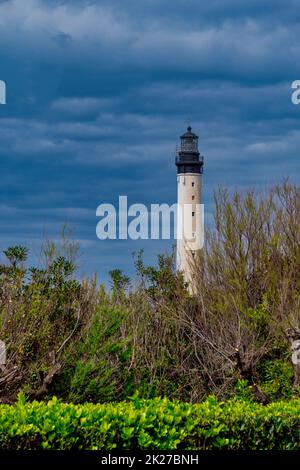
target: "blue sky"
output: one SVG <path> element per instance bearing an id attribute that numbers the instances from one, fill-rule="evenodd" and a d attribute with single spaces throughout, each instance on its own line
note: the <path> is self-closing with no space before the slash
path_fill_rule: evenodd
<path id="1" fill-rule="evenodd" d="M 98 272 L 100 279 L 106 281 L 108 270 L 119 267 L 127 273 L 133 273 L 132 252 L 144 247 L 146 261 L 152 262 L 156 254 L 170 249 L 172 243 L 164 241 L 99 241 L 96 237 L 96 207 L 103 202 L 116 203 L 119 194 L 126 194 L 130 203 L 173 203 L 176 198 L 176 170 L 174 164 L 174 151 L 178 137 L 189 123 L 200 136 L 199 147 L 205 158 L 203 195 L 208 222 L 211 214 L 213 190 L 219 185 L 240 188 L 257 186 L 264 188 L 286 176 L 299 182 L 300 170 L 300 107 L 291 103 L 291 82 L 300 78 L 300 10 L 298 1 L 225 0 L 202 2 L 195 0 L 107 0 L 94 1 L 0 0 L 0 78 L 7 83 L 7 104 L 0 106 L 0 250 L 12 244 L 25 244 L 31 249 L 30 262 L 37 261 L 42 238 L 58 239 L 62 225 L 68 221 L 81 245 L 80 274 Z"/>

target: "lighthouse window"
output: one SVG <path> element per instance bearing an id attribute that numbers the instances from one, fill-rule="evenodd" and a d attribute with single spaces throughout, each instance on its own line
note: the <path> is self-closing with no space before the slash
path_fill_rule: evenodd
<path id="1" fill-rule="evenodd" d="M 192 187 L 194 187 L 195 183 L 193 181 L 192 183 Z"/>
<path id="2" fill-rule="evenodd" d="M 192 200 L 196 199 L 195 198 L 194 194 L 193 196 L 192 194 Z"/>
<path id="3" fill-rule="evenodd" d="M 192 212 L 192 216 L 194 217 L 195 213 L 196 212 Z"/>

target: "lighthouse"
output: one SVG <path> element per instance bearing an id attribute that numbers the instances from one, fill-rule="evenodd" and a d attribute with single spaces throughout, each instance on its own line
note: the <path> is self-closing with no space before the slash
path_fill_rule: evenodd
<path id="1" fill-rule="evenodd" d="M 201 194 L 203 167 L 203 158 L 200 154 L 198 148 L 198 136 L 192 132 L 192 128 L 189 126 L 184 134 L 180 137 L 181 141 L 179 146 L 176 151 L 176 157 L 175 162 L 177 169 L 177 235 L 176 258 L 176 269 L 182 273 L 191 293 L 195 291 L 194 263 L 202 245 L 202 239 L 203 235 L 201 230 L 203 222 L 201 208 Z"/>

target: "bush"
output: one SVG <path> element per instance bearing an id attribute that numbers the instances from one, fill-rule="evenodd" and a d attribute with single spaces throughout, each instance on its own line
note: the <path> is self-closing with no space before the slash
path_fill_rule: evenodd
<path id="1" fill-rule="evenodd" d="M 78 244 L 68 240 L 64 232 L 61 244 L 45 243 L 42 252 L 44 262 L 35 267 L 28 267 L 26 261 L 28 250 L 21 245 L 4 249 L 5 260 L 0 263 L 0 336 L 6 348 L 6 363 L 0 369 L 0 402 L 14 403 L 20 390 L 32 400 L 50 399 L 54 395 L 69 403 L 123 401 L 138 390 L 141 397 L 149 399 L 159 396 L 195 403 L 213 394 L 223 401 L 237 394 L 239 398 L 263 403 L 292 397 L 300 388 L 300 365 L 291 361 L 300 337 L 300 187 L 286 182 L 263 193 L 220 190 L 215 195 L 214 222 L 207 231 L 203 250 L 193 261 L 195 295 L 190 296 L 182 275 L 175 270 L 172 256 L 160 255 L 156 266 L 145 266 L 141 252 L 135 256 L 136 278 L 131 280 L 118 269 L 111 270 L 111 291 L 99 285 L 97 278 L 79 280 L 76 271 Z"/>
<path id="2" fill-rule="evenodd" d="M 25 403 L 22 397 L 16 405 L 0 405 L 0 449 L 87 449 L 91 450 L 134 449 L 190 449 L 269 450 L 273 449 L 296 450 L 300 445 L 300 400 L 292 400 L 288 402 L 278 402 L 265 406 L 248 401 L 234 400 L 219 403 L 213 396 L 201 403 L 192 405 L 187 403 L 159 398 L 145 400 L 136 397 L 126 402 L 103 404 L 93 404 L 89 403 L 81 405 L 65 404 L 54 398 L 48 402 L 37 402 Z"/>
<path id="3" fill-rule="evenodd" d="M 277 400 L 281 398 L 290 398 L 295 391 L 292 387 L 294 374 L 293 371 L 292 364 L 286 360 L 280 359 L 275 359 L 266 361 L 261 365 L 260 369 L 260 378 L 262 383 L 261 386 L 264 391 L 272 401 Z"/>
<path id="4" fill-rule="evenodd" d="M 66 368 L 67 373 L 70 377 L 69 395 L 69 399 L 74 402 L 90 401 L 99 402 L 114 400 L 117 396 L 116 389 L 122 388 L 122 380 L 124 377 L 121 372 L 124 365 L 131 354 L 129 343 L 129 337 L 122 340 L 119 337 L 119 330 L 125 317 L 124 313 L 115 307 L 101 306 L 95 314 L 83 335 L 82 339 L 78 344 L 77 349 L 70 357 L 70 363 Z"/>

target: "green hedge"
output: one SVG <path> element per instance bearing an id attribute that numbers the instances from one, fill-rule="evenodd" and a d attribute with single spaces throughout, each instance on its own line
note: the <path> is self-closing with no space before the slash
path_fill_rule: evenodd
<path id="1" fill-rule="evenodd" d="M 48 402 L 39 402 L 25 403 L 22 398 L 15 406 L 0 405 L 0 449 L 101 449 L 105 450 L 118 449 L 254 449 L 260 450 L 273 449 L 300 449 L 300 399 L 287 402 L 277 402 L 266 406 L 238 400 L 219 402 L 214 398 L 209 398 L 205 402 L 192 405 L 185 403 L 158 398 L 151 400 L 144 400 L 135 398 L 128 402 L 97 404 L 86 403 L 82 405 L 66 404 L 54 399 Z"/>

